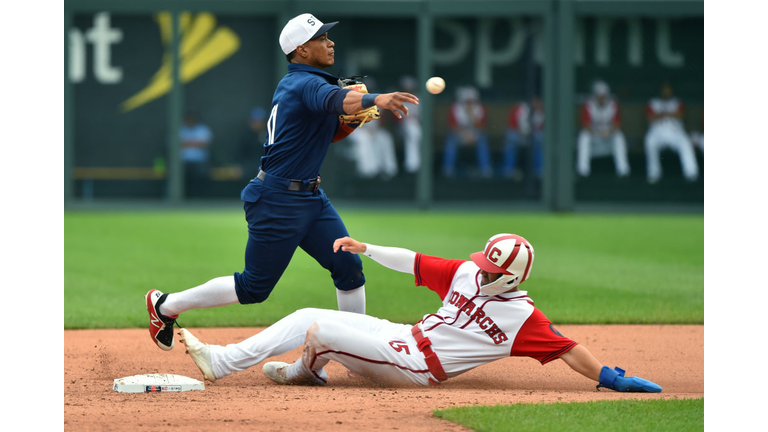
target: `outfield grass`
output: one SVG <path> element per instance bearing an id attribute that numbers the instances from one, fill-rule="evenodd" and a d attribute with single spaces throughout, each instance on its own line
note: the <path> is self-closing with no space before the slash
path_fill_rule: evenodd
<path id="1" fill-rule="evenodd" d="M 704 323 L 704 221 L 702 215 L 580 215 L 374 211 L 340 211 L 352 236 L 364 242 L 403 247 L 440 257 L 468 259 L 468 254 L 481 249 L 489 236 L 502 232 L 513 232 L 525 236 L 535 247 L 536 256 L 531 279 L 522 286 L 554 323 Z M 242 211 L 197 211 L 115 212 L 65 212 L 65 328 L 113 328 L 146 327 L 146 315 L 142 296 L 151 288 L 173 293 L 242 269 L 247 230 Z M 335 290 L 327 272 L 299 249 L 271 297 L 262 305 L 237 305 L 213 309 L 188 311 L 179 321 L 184 326 L 260 326 L 269 324 L 301 307 L 336 308 Z M 426 289 L 414 287 L 412 275 L 395 273 L 364 257 L 368 314 L 401 322 L 414 322 L 441 305 L 438 297 Z"/>
<path id="2" fill-rule="evenodd" d="M 588 431 L 594 432 L 605 431 L 672 431 L 679 432 L 704 430 L 704 398 L 699 399 L 602 401 L 581 403 L 524 404 L 508 405 L 460 407 L 434 411 L 435 416 L 457 423 L 476 431 L 488 432 L 516 430 L 529 432 L 544 431 L 573 432 Z"/>

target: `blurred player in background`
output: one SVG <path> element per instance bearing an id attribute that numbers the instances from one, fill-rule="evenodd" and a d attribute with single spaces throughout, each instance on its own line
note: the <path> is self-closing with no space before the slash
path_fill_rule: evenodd
<path id="1" fill-rule="evenodd" d="M 403 118 L 398 120 L 398 127 L 404 143 L 404 159 L 403 166 L 406 172 L 411 174 L 415 173 L 419 170 L 421 163 L 421 150 L 422 130 L 420 114 L 420 107 L 416 105 L 409 108 L 409 115 Z M 418 95 L 417 90 L 419 87 L 415 78 L 411 76 L 403 76 L 400 81 L 401 88 L 407 92 Z"/>
<path id="2" fill-rule="evenodd" d="M 193 110 L 188 110 L 185 115 L 184 122 L 179 132 L 181 151 L 181 158 L 184 164 L 185 186 L 186 195 L 189 197 L 198 197 L 210 178 L 210 148 L 213 139 L 213 135 L 209 127 L 201 121 L 199 114 Z"/>
<path id="3" fill-rule="evenodd" d="M 659 154 L 662 149 L 667 148 L 671 149 L 678 153 L 684 178 L 688 181 L 697 181 L 699 173 L 698 164 L 693 145 L 683 126 L 682 118 L 684 106 L 682 102 L 674 96 L 671 84 L 664 82 L 661 88 L 660 96 L 651 99 L 647 105 L 647 118 L 650 126 L 645 138 L 645 147 L 647 163 L 647 181 L 652 184 L 656 183 L 662 178 L 662 171 Z"/>
<path id="4" fill-rule="evenodd" d="M 626 377 L 622 368 L 611 369 L 599 362 L 588 349 L 558 332 L 525 291 L 518 287 L 531 276 L 535 250 L 525 238 L 512 234 L 497 234 L 487 241 L 483 250 L 470 254 L 470 260 L 447 259 L 421 254 L 407 249 L 366 244 L 347 237 L 336 239 L 333 251 L 363 254 L 387 268 L 414 275 L 415 286 L 426 286 L 440 297 L 442 305 L 435 313 L 427 314 L 415 325 L 399 324 L 370 316 L 323 309 L 301 309 L 259 333 L 239 343 L 221 346 L 203 344 L 185 328 L 180 333 L 189 353 L 208 381 L 213 381 L 255 365 L 272 356 L 281 354 L 304 345 L 302 356 L 293 363 L 269 362 L 263 366 L 264 374 L 279 384 L 325 385 L 329 379 L 324 367 L 331 360 L 339 362 L 351 372 L 386 385 L 435 385 L 487 363 L 512 356 L 535 358 L 543 365 L 560 358 L 577 372 L 607 388 L 618 391 L 661 392 L 662 388 L 654 383 L 638 377 Z"/>
<path id="5" fill-rule="evenodd" d="M 377 121 L 368 122 L 364 126 L 357 129 L 348 139 L 352 145 L 352 152 L 357 165 L 357 174 L 363 178 L 370 179 L 378 177 L 384 180 L 388 180 L 397 175 L 398 169 L 394 138 L 392 134 L 386 127 L 386 114 Z M 366 85 L 369 91 L 376 91 L 376 86 L 375 80 L 367 80 Z M 405 118 L 410 118 L 413 110 L 409 108 L 409 115 Z"/>
<path id="6" fill-rule="evenodd" d="M 485 178 L 490 178 L 493 174 L 491 163 L 489 143 L 485 130 L 486 126 L 487 112 L 486 108 L 480 100 L 478 89 L 470 86 L 457 88 L 456 100 L 451 106 L 449 112 L 449 129 L 445 144 L 443 167 L 443 172 L 446 177 L 455 177 L 459 145 L 465 145 L 474 146 L 480 175 Z"/>
<path id="7" fill-rule="evenodd" d="M 613 154 L 616 173 L 617 177 L 627 177 L 630 173 L 630 168 L 627 156 L 627 146 L 625 137 L 621 129 L 620 107 L 617 100 L 610 96 L 610 89 L 604 81 L 597 81 L 593 86 L 592 96 L 583 104 L 581 117 L 582 129 L 578 137 L 577 148 L 577 173 L 584 178 L 591 174 L 591 158 Z"/>
<path id="8" fill-rule="evenodd" d="M 530 102 L 523 101 L 513 106 L 509 113 L 506 134 L 503 147 L 503 173 L 506 178 L 511 178 L 519 181 L 524 177 L 518 163 L 518 151 L 521 146 L 531 146 L 533 153 L 533 167 L 538 178 L 542 177 L 543 160 L 544 116 L 544 108 L 540 96 L 534 96 Z"/>
<path id="9" fill-rule="evenodd" d="M 319 173 L 330 143 L 347 137 L 354 129 L 340 118 L 345 115 L 369 111 L 373 106 L 389 110 L 398 118 L 409 113 L 405 103 L 418 104 L 418 98 L 407 93 L 368 94 L 339 87 L 339 78 L 322 71 L 335 63 L 335 45 L 326 32 L 338 22 L 325 24 L 310 14 L 301 14 L 290 20 L 280 33 L 279 44 L 288 62 L 288 72 L 276 88 L 267 122 L 267 138 L 259 172 L 241 192 L 248 229 L 244 270 L 231 275 L 215 278 L 201 285 L 181 292 L 166 294 L 156 289 L 150 290 L 145 297 L 150 320 L 149 329 L 152 340 L 160 349 L 169 350 L 174 347 L 173 326 L 178 315 L 191 309 L 264 302 L 267 298 L 287 267 L 296 249 L 300 247 L 328 271 L 336 287 L 337 301 L 340 310 L 365 314 L 365 279 L 360 258 L 350 253 L 332 253 L 334 239 L 347 235 L 347 228 L 320 186 Z"/>

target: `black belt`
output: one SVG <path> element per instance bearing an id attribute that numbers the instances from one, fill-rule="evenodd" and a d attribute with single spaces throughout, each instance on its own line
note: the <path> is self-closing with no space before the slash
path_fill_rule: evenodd
<path id="1" fill-rule="evenodd" d="M 317 191 L 321 182 L 320 175 L 317 179 L 308 181 L 283 179 L 278 177 L 269 175 L 264 170 L 259 170 L 257 177 L 260 180 L 273 186 L 278 185 L 287 189 L 287 190 L 300 192 L 304 191 L 313 192 Z"/>

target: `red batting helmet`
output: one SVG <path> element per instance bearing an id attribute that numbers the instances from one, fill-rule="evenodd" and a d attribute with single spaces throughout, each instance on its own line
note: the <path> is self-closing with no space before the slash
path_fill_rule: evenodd
<path id="1" fill-rule="evenodd" d="M 488 284 L 481 286 L 481 291 L 487 295 L 496 295 L 510 290 L 529 278 L 534 257 L 534 249 L 526 239 L 518 235 L 505 233 L 495 235 L 489 239 L 483 251 L 471 254 L 472 261 L 481 269 L 490 273 L 502 273 L 498 279 Z"/>

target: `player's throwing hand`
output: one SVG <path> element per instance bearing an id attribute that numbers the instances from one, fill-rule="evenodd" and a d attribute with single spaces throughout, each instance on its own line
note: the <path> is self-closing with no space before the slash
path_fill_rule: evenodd
<path id="1" fill-rule="evenodd" d="M 380 94 L 375 100 L 375 104 L 381 109 L 389 109 L 398 119 L 402 119 L 403 115 L 408 116 L 408 109 L 403 103 L 410 103 L 418 106 L 419 99 L 415 95 L 404 92 L 395 92 L 393 93 Z"/>
<path id="2" fill-rule="evenodd" d="M 349 252 L 355 254 L 363 253 L 367 250 L 366 244 L 362 243 L 347 236 L 334 240 L 333 248 L 334 252 L 338 252 L 341 247 L 342 252 L 343 251 Z"/>

